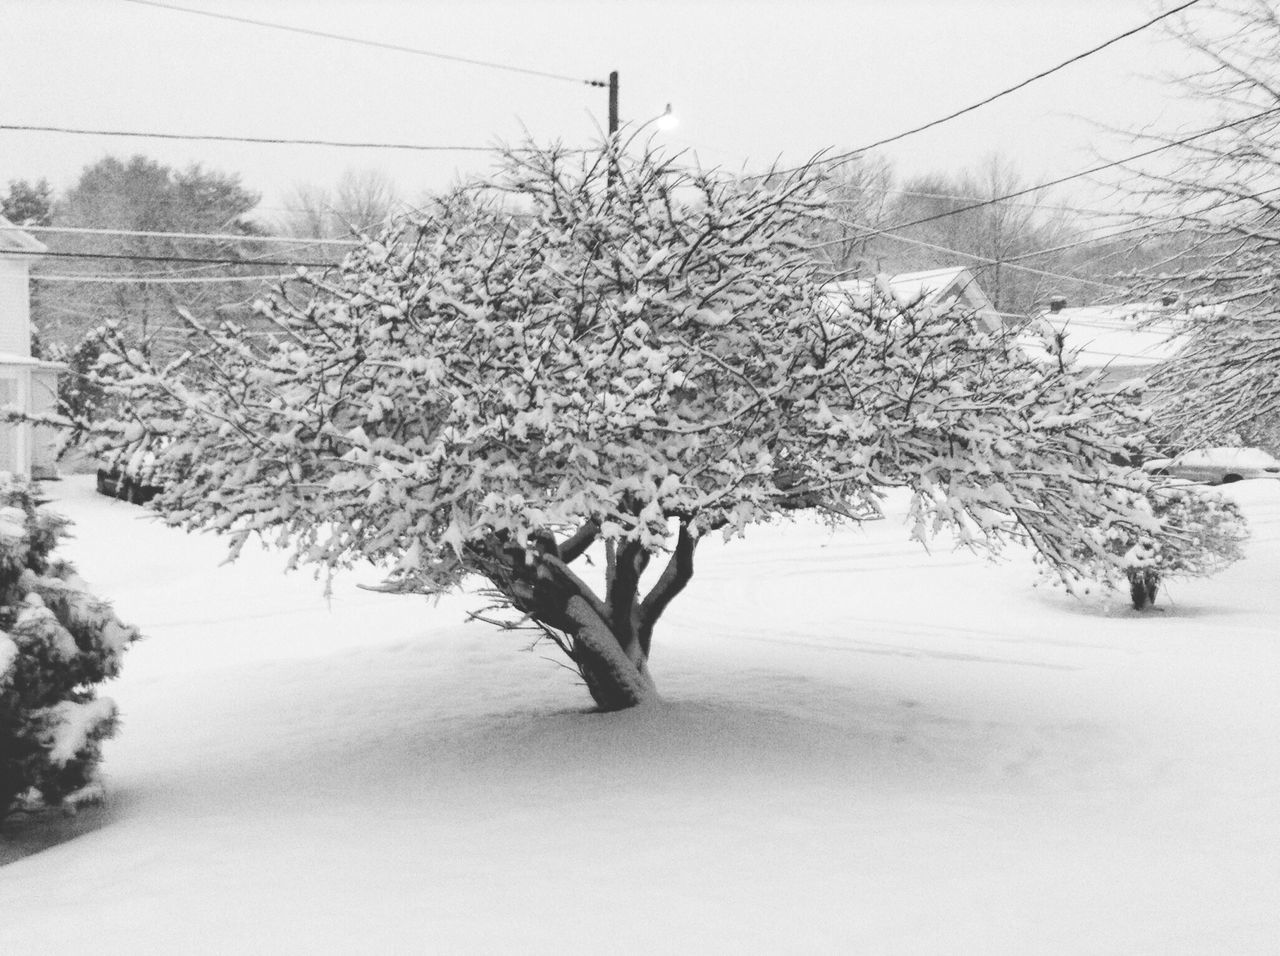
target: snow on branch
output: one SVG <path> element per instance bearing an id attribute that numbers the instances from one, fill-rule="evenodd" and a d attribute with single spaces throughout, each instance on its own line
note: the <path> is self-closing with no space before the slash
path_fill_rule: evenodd
<path id="1" fill-rule="evenodd" d="M 511 151 L 499 178 L 459 189 L 355 248 L 334 272 L 304 277 L 254 307 L 279 334 L 250 341 L 229 324 L 203 328 L 205 345 L 164 370 L 120 344 L 102 366 L 104 383 L 127 402 L 132 426 L 115 431 L 121 456 L 148 448 L 168 482 L 156 505 L 174 525 L 228 532 L 238 544 L 255 532 L 292 549 L 295 562 L 333 568 L 366 559 L 390 566 L 395 589 L 434 591 L 481 572 L 528 612 L 554 584 L 556 619 L 598 639 L 599 627 L 645 630 L 691 577 L 695 537 L 713 529 L 730 538 L 752 524 L 805 507 L 846 516 L 875 515 L 884 488 L 903 485 L 915 492 L 914 533 L 923 538 L 949 528 L 964 544 L 996 550 L 1012 540 L 1030 545 L 1071 580 L 1115 555 L 1076 547 L 1081 519 L 1158 534 L 1159 524 L 1143 505 L 1147 479 L 1117 463 L 1137 450 L 1142 422 L 1129 393 L 1105 391 L 1068 368 L 1038 364 L 962 311 L 931 308 L 875 293 L 861 301 L 835 301 L 805 239 L 823 208 L 823 182 L 813 170 L 765 181 L 688 170 L 653 150 L 602 153 L 530 148 Z M 598 541 L 607 548 L 614 587 L 596 597 L 566 565 Z M 635 591 L 645 562 L 669 554 L 663 580 L 643 603 Z"/>

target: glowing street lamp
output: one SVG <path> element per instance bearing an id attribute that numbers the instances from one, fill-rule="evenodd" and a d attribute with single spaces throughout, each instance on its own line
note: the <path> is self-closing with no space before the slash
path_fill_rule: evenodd
<path id="1" fill-rule="evenodd" d="M 619 75 L 617 71 L 611 71 L 607 80 L 590 80 L 586 81 L 589 85 L 608 89 L 608 116 L 607 131 L 610 139 L 618 132 L 619 126 L 618 100 L 619 94 Z M 658 129 L 667 130 L 675 128 L 678 124 L 678 117 L 674 114 L 671 103 L 667 103 L 664 112 L 656 118 L 655 123 Z"/>

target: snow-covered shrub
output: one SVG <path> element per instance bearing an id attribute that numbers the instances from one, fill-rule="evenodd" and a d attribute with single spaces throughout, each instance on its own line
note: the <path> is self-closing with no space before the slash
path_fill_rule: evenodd
<path id="1" fill-rule="evenodd" d="M 1153 604 L 1161 582 L 1167 578 L 1211 576 L 1243 558 L 1242 544 L 1248 539 L 1247 522 L 1237 505 L 1222 495 L 1194 486 L 1168 484 L 1153 486 L 1147 494 L 1147 509 L 1160 526 L 1161 533 L 1156 535 L 1119 524 L 1090 527 L 1088 539 L 1099 544 L 1119 562 L 1099 564 L 1101 582 L 1112 587 L 1128 586 L 1133 608 L 1141 610 Z"/>
<path id="2" fill-rule="evenodd" d="M 862 301 L 833 302 L 809 237 L 824 211 L 821 179 L 813 170 L 748 180 L 687 169 L 654 153 L 627 148 L 589 153 L 533 149 L 513 151 L 499 180 L 458 190 L 354 250 L 332 275 L 304 275 L 255 308 L 278 332 L 267 341 L 226 325 L 205 330 L 207 347 L 160 368 L 122 342 L 104 359 L 111 390 L 131 411 L 114 433 L 121 462 L 148 446 L 171 481 L 154 505 L 173 525 L 226 532 L 237 550 L 254 532 L 293 550 L 295 561 L 333 568 L 368 559 L 388 566 L 395 589 L 431 593 L 475 575 L 564 649 L 602 709 L 632 706 L 656 695 L 648 667 L 654 624 L 692 577 L 696 544 L 708 531 L 730 536 L 799 508 L 821 508 L 836 521 L 877 514 L 885 487 L 906 486 L 915 492 L 915 536 L 951 529 L 967 545 L 995 550 L 1011 540 L 1031 545 L 1068 581 L 1090 578 L 1093 563 L 1120 562 L 1102 546 L 1077 548 L 1082 519 L 1159 535 L 1159 521 L 1141 507 L 1149 480 L 1112 462 L 1137 449 L 1122 437 L 1135 415 L 1130 394 L 1105 392 L 1066 369 L 1035 364 L 969 312 L 897 300 L 883 283 Z M 593 586 L 576 560 L 594 546 L 603 557 L 603 586 Z M 664 563 L 651 588 L 641 590 L 642 575 L 654 558 Z"/>
<path id="3" fill-rule="evenodd" d="M 117 715 L 112 701 L 97 696 L 94 686 L 118 673 L 126 647 L 138 637 L 136 629 L 121 624 L 107 604 L 87 594 L 69 565 L 51 555 L 65 527 L 65 520 L 36 507 L 29 484 L 0 472 L 0 819 L 18 804 L 73 804 L 96 794 L 95 774 L 102 741 L 113 732 Z"/>
<path id="4" fill-rule="evenodd" d="M 102 332 L 93 328 L 75 346 L 59 343 L 50 348 L 48 358 L 66 365 L 66 372 L 58 376 L 57 393 L 57 413 L 66 417 L 71 426 L 63 437 L 69 446 L 77 444 L 84 438 L 91 422 L 115 417 L 119 410 L 111 407 L 111 399 L 92 374 L 103 351 Z"/>
<path id="5" fill-rule="evenodd" d="M 1153 489 L 1151 496 L 1153 512 L 1166 531 L 1157 541 L 1145 536 L 1125 551 L 1126 571 L 1134 607 L 1140 609 L 1154 603 L 1159 581 L 1169 577 L 1202 577 L 1217 573 L 1243 557 L 1242 546 L 1249 536 L 1247 522 L 1237 505 L 1221 495 L 1193 487 L 1171 486 Z"/>

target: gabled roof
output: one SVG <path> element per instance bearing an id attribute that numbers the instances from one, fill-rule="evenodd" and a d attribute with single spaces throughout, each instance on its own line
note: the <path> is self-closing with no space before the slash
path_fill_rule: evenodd
<path id="1" fill-rule="evenodd" d="M 1074 307 L 1042 312 L 1030 322 L 1028 329 L 1046 329 L 1062 337 L 1064 352 L 1081 368 L 1108 369 L 1115 373 L 1142 374 L 1154 366 L 1173 358 L 1185 345 L 1188 339 L 1185 329 L 1169 314 L 1169 309 L 1149 302 L 1113 306 Z M 1047 353 L 1038 340 L 1029 335 L 1020 338 L 1020 344 L 1034 358 L 1047 358 Z"/>
<path id="2" fill-rule="evenodd" d="M 46 246 L 2 216 L 0 216 L 0 255 L 9 252 L 15 252 L 39 255 L 47 251 Z"/>
<path id="3" fill-rule="evenodd" d="M 1001 325 L 1000 316 L 969 270 L 960 266 L 878 277 L 901 305 L 919 304 L 928 306 L 943 306 L 957 304 L 982 316 L 993 329 Z M 868 279 L 850 279 L 829 284 L 834 298 L 842 295 L 856 298 L 869 295 L 876 280 Z"/>

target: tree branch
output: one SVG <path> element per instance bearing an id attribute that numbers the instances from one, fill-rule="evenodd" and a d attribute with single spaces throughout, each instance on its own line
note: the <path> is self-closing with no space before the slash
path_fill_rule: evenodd
<path id="1" fill-rule="evenodd" d="M 598 537 L 600 532 L 599 524 L 592 518 L 586 522 L 571 536 L 559 545 L 559 556 L 564 563 L 569 564 L 582 555 Z"/>
<path id="2" fill-rule="evenodd" d="M 649 653 L 653 627 L 668 605 L 684 588 L 693 577 L 693 555 L 698 539 L 690 530 L 688 521 L 680 520 L 677 544 L 659 580 L 640 605 L 638 637 L 642 653 L 647 657 Z"/>
<path id="3" fill-rule="evenodd" d="M 606 596 L 606 600 L 610 615 L 608 620 L 619 642 L 629 654 L 633 652 L 638 630 L 639 580 L 649 561 L 650 555 L 638 541 L 627 541 L 618 548 L 612 579 Z"/>

